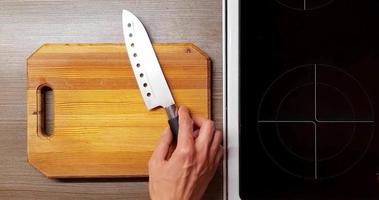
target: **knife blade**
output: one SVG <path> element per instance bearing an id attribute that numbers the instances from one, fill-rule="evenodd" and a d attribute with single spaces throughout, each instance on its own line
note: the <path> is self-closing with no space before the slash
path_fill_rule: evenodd
<path id="1" fill-rule="evenodd" d="M 141 21 L 133 14 L 129 11 L 124 9 L 122 13 L 123 34 L 124 34 L 125 45 L 133 72 L 146 107 L 149 110 L 159 107 L 165 108 L 168 119 L 168 122 L 173 135 L 174 141 L 176 141 L 179 129 L 178 116 L 176 106 L 169 87 L 165 78 L 149 37 Z"/>

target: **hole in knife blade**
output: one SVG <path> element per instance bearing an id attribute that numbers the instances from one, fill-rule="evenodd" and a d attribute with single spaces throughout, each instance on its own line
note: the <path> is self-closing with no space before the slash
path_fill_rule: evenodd
<path id="1" fill-rule="evenodd" d="M 136 57 L 137 57 L 137 53 L 134 53 L 133 56 Z"/>
<path id="2" fill-rule="evenodd" d="M 143 73 L 140 73 L 140 76 L 141 78 L 145 76 L 144 75 Z"/>
<path id="3" fill-rule="evenodd" d="M 131 33 L 129 33 L 129 37 L 132 37 L 134 35 Z"/>
<path id="4" fill-rule="evenodd" d="M 131 27 L 131 23 L 128 23 L 127 26 L 130 27 Z"/>
<path id="5" fill-rule="evenodd" d="M 133 47 L 134 47 L 134 43 L 131 43 L 130 46 Z"/>
<path id="6" fill-rule="evenodd" d="M 147 92 L 147 96 L 150 97 L 151 95 L 150 91 L 148 94 Z"/>
<path id="7" fill-rule="evenodd" d="M 137 63 L 136 66 L 139 67 L 140 67 L 140 63 Z"/>
<path id="8" fill-rule="evenodd" d="M 143 83 L 143 86 L 146 87 L 147 87 L 147 83 Z"/>

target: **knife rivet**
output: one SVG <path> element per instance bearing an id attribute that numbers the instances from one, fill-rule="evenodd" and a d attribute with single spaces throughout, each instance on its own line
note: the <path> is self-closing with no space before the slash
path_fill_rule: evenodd
<path id="1" fill-rule="evenodd" d="M 133 56 L 136 57 L 137 57 L 137 53 L 134 53 Z"/>
<path id="2" fill-rule="evenodd" d="M 131 33 L 129 33 L 129 37 L 132 37 L 134 35 Z"/>
<path id="3" fill-rule="evenodd" d="M 140 67 L 140 63 L 137 63 L 136 66 L 139 67 Z"/>
<path id="4" fill-rule="evenodd" d="M 127 26 L 130 27 L 131 27 L 131 23 L 128 23 Z"/>
<path id="5" fill-rule="evenodd" d="M 147 83 L 143 83 L 143 86 L 146 87 L 147 87 Z"/>
<path id="6" fill-rule="evenodd" d="M 141 79 L 144 75 L 142 72 L 140 75 Z"/>
<path id="7" fill-rule="evenodd" d="M 147 92 L 147 96 L 150 97 L 151 95 L 150 91 L 148 94 Z"/>

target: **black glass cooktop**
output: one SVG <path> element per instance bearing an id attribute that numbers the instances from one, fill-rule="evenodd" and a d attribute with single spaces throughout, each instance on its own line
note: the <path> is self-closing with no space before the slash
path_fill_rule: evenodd
<path id="1" fill-rule="evenodd" d="M 240 2 L 241 22 L 240 26 L 241 48 L 240 80 L 241 90 L 240 102 L 241 122 L 240 145 L 240 194 L 243 199 L 317 199 L 321 198 L 338 199 L 379 199 L 379 182 L 376 175 L 379 169 L 379 130 L 377 126 L 379 119 L 379 0 L 255 0 Z"/>

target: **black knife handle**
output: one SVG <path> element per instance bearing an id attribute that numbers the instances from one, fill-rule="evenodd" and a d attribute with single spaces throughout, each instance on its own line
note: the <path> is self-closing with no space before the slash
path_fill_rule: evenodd
<path id="1" fill-rule="evenodd" d="M 168 119 L 168 123 L 170 127 L 173 137 L 173 143 L 176 143 L 178 135 L 179 129 L 179 122 L 178 115 L 177 111 L 176 106 L 177 105 L 173 104 L 172 105 L 165 107 L 166 113 L 169 120 Z"/>
<path id="2" fill-rule="evenodd" d="M 173 142 L 176 143 L 177 141 L 178 134 L 179 130 L 179 118 L 177 115 L 176 117 L 168 120 L 169 125 L 173 136 Z"/>

